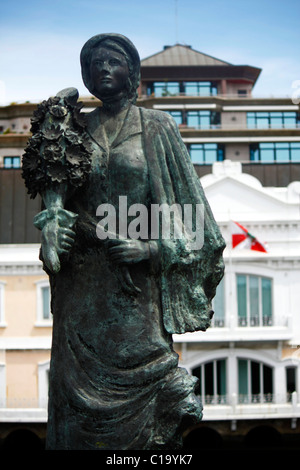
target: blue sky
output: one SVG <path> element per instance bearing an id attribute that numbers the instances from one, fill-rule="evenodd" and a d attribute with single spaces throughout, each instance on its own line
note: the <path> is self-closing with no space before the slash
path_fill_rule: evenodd
<path id="1" fill-rule="evenodd" d="M 237 65 L 252 65 L 263 69 L 254 91 L 254 96 L 292 96 L 292 83 L 300 79 L 300 31 L 299 24 L 300 0 L 254 0 L 250 1 L 224 0 L 207 1 L 197 0 L 54 0 L 2 1 L 0 19 L 0 104 L 26 100 L 35 101 L 47 98 L 63 88 L 71 86 L 77 87 L 81 95 L 89 95 L 82 82 L 79 61 L 80 50 L 87 39 L 98 33 L 115 32 L 126 35 L 134 42 L 142 59 L 162 50 L 163 46 L 178 43 L 190 45 L 197 50 Z"/>

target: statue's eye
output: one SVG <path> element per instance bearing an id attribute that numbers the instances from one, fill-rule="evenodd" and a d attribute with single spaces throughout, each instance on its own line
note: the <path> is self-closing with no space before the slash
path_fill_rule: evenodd
<path id="1" fill-rule="evenodd" d="M 111 59 L 110 62 L 111 65 L 120 65 L 120 61 L 116 59 Z"/>

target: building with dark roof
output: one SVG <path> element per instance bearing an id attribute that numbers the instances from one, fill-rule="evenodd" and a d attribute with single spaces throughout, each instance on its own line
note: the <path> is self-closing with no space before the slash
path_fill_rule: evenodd
<path id="1" fill-rule="evenodd" d="M 174 341 L 182 366 L 199 378 L 199 394 L 204 405 L 204 421 L 186 435 L 186 448 L 227 448 L 240 449 L 258 446 L 263 442 L 271 446 L 291 447 L 299 444 L 300 392 L 299 316 L 300 232 L 299 206 L 300 196 L 300 107 L 289 98 L 277 97 L 255 98 L 252 92 L 262 70 L 251 65 L 235 65 L 194 50 L 191 46 L 176 44 L 142 60 L 138 105 L 168 112 L 175 120 L 227 244 L 224 255 L 226 267 L 225 276 L 218 289 L 214 304 L 215 315 L 209 331 L 175 336 Z M 31 102 L 0 107 L 0 402 L 0 441 L 14 447 L 23 439 L 33 443 L 35 435 L 43 442 L 47 418 L 47 372 L 49 368 L 51 337 L 51 315 L 49 307 L 49 285 L 38 258 L 40 234 L 32 225 L 33 216 L 41 209 L 41 199 L 29 200 L 21 175 L 21 157 L 29 137 L 30 119 L 36 106 Z M 254 251 L 248 248 L 236 249 L 232 243 L 232 225 L 237 221 L 266 246 L 266 252 Z M 84 111 L 88 112 L 102 103 L 91 97 L 83 97 Z"/>

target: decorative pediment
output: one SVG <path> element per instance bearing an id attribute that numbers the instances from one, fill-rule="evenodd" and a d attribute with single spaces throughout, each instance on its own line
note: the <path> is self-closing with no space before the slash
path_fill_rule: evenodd
<path id="1" fill-rule="evenodd" d="M 218 162 L 214 164 L 212 173 L 200 179 L 207 197 L 217 221 L 231 220 L 246 221 L 260 221 L 299 220 L 300 187 L 300 182 L 293 182 L 287 188 L 267 187 L 263 187 L 257 178 L 242 172 L 242 168 L 240 162 L 233 162 L 225 160 L 224 162 Z"/>

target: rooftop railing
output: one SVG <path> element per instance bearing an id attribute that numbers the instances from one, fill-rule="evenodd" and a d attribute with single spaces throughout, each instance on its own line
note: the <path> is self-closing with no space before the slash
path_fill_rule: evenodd
<path id="1" fill-rule="evenodd" d="M 295 130 L 300 129 L 300 123 L 282 125 L 275 127 L 271 125 L 263 127 L 255 126 L 257 127 L 247 125 L 246 123 L 238 121 L 234 124 L 218 124 L 200 125 L 196 125 L 178 124 L 179 130 L 201 130 L 205 131 L 210 130 L 226 130 L 224 131 L 236 130 L 234 131 L 242 130 L 257 131 L 255 130 L 264 131 L 271 130 L 275 131 L 277 130 L 279 131 L 284 129 L 289 130 Z"/>

